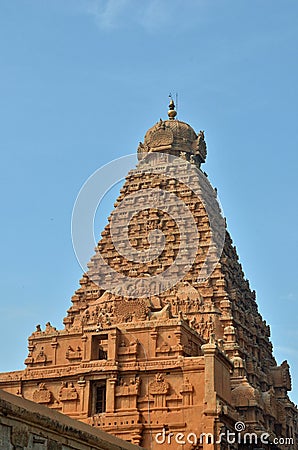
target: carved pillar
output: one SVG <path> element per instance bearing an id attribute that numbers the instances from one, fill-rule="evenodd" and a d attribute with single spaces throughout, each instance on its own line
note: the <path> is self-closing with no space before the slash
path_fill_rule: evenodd
<path id="1" fill-rule="evenodd" d="M 217 344 L 210 341 L 208 344 L 205 344 L 201 347 L 204 355 L 205 363 L 205 396 L 204 400 L 206 405 L 206 412 L 216 411 L 216 403 L 215 380 L 215 357 L 217 350 Z"/>
<path id="2" fill-rule="evenodd" d="M 205 433 L 209 433 L 214 436 L 216 429 L 215 427 L 216 417 L 218 413 L 217 410 L 217 406 L 215 386 L 215 382 L 216 357 L 218 351 L 217 346 L 212 335 L 211 336 L 209 343 L 205 344 L 201 347 L 204 355 L 205 363 L 205 378 L 204 382 L 205 386 L 204 400 L 205 408 L 203 412 L 203 416 L 202 431 Z M 203 450 L 208 450 L 210 446 L 206 440 L 204 440 L 203 445 Z"/>
<path id="3" fill-rule="evenodd" d="M 53 349 L 53 364 L 56 365 L 56 357 L 58 344 L 57 339 L 55 336 L 52 340 L 51 345 Z"/>
<path id="4" fill-rule="evenodd" d="M 79 389 L 80 409 L 83 414 L 85 411 L 85 390 L 86 382 L 84 378 L 85 377 L 80 377 L 80 378 L 78 381 Z"/>
<path id="5" fill-rule="evenodd" d="M 182 355 L 183 357 L 183 353 L 182 338 L 182 334 L 181 330 L 176 330 L 174 333 L 177 339 L 177 345 L 176 350 L 177 348 L 178 355 Z"/>
<path id="6" fill-rule="evenodd" d="M 87 356 L 86 354 L 87 342 L 87 336 L 85 335 L 83 335 L 81 339 L 82 339 L 83 353 L 83 360 L 85 360 Z"/>
<path id="7" fill-rule="evenodd" d="M 118 339 L 118 335 L 119 333 L 117 327 L 114 331 L 113 329 L 109 334 L 108 345 L 108 359 L 116 361 L 117 359 L 117 351 Z"/>
<path id="8" fill-rule="evenodd" d="M 106 393 L 106 412 L 109 413 L 113 413 L 115 409 L 115 387 L 117 380 L 116 376 L 113 376 L 107 380 Z"/>
<path id="9" fill-rule="evenodd" d="M 156 330 L 153 331 L 152 330 L 150 334 L 153 342 L 152 349 L 152 354 L 148 356 L 155 357 L 156 357 L 156 353 L 157 341 L 158 334 Z"/>

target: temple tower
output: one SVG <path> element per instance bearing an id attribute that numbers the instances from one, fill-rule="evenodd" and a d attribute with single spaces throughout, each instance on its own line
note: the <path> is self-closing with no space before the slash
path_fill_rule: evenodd
<path id="1" fill-rule="evenodd" d="M 275 449 L 297 448 L 297 409 L 287 396 L 291 386 L 288 362 L 284 361 L 279 367 L 273 356 L 269 327 L 258 312 L 256 297 L 244 275 L 217 201 L 217 195 L 201 168 L 207 155 L 204 132 L 197 133 L 186 123 L 176 119 L 175 105 L 171 100 L 167 120 L 161 120 L 148 130 L 142 143 L 138 147 L 138 164 L 128 174 L 107 225 L 76 291 L 64 322 L 64 329 L 58 330 L 48 322 L 43 330 L 39 325 L 29 338 L 29 350 L 25 370 L 0 375 L 0 388 L 57 410 L 148 449 L 231 449 L 258 448 Z M 246 432 L 255 433 L 259 441 L 254 446 L 244 442 L 239 424 L 244 424 Z M 231 442 L 231 433 L 235 433 L 238 442 Z M 260 440 L 267 433 L 267 439 Z"/>

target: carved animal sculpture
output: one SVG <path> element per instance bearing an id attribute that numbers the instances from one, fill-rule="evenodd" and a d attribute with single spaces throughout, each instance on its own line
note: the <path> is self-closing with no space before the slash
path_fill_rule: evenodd
<path id="1" fill-rule="evenodd" d="M 150 310 L 148 312 L 148 316 L 149 320 L 157 320 L 167 318 L 171 318 L 172 316 L 171 312 L 171 308 L 170 304 L 166 304 L 160 311 L 154 311 L 154 312 Z"/>

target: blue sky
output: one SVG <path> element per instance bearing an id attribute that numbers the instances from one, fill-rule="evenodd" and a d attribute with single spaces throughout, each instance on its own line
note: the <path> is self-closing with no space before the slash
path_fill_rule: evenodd
<path id="1" fill-rule="evenodd" d="M 271 326 L 275 355 L 280 364 L 286 358 L 291 365 L 294 384 L 292 399 L 298 403 L 297 299 L 298 295 L 297 262 L 297 195 L 298 137 L 297 118 L 298 32 L 297 21 L 298 5 L 296 1 L 183 0 L 50 0 L 0 0 L 0 73 L 1 229 L 1 279 L 0 332 L 2 340 L 0 351 L 1 371 L 21 369 L 27 353 L 26 342 L 36 324 L 50 322 L 60 329 L 82 271 L 77 262 L 72 248 L 70 226 L 73 205 L 81 185 L 99 167 L 115 158 L 133 153 L 148 128 L 167 113 L 168 92 L 179 92 L 178 118 L 191 124 L 198 131 L 204 128 L 208 147 L 208 156 L 205 168 L 218 191 L 231 234 L 238 250 L 244 271 L 257 295 L 260 311 Z M 116 191 L 107 198 L 98 214 L 98 237 L 112 206 Z"/>

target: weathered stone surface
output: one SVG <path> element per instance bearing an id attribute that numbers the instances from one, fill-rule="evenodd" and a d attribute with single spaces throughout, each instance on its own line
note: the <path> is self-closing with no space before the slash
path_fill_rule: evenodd
<path id="1" fill-rule="evenodd" d="M 72 419 L 46 407 L 0 390 L 0 450 L 67 450 L 136 450 L 141 448 L 116 438 L 98 429 L 93 428 L 88 425 Z"/>

